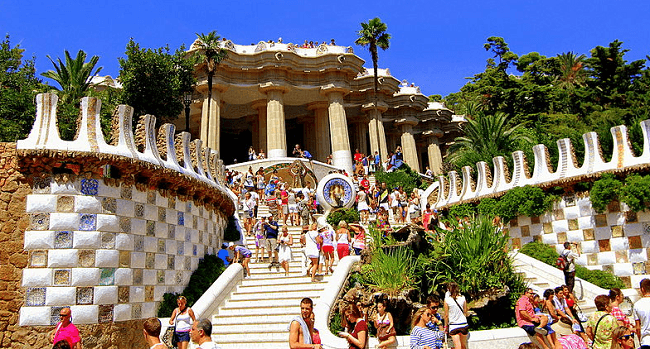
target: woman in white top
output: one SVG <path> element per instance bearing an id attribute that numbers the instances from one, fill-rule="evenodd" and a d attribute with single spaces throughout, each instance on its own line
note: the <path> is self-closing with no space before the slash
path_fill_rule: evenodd
<path id="1" fill-rule="evenodd" d="M 336 232 L 336 236 L 335 238 L 337 242 L 337 253 L 339 260 L 344 257 L 349 255 L 350 243 L 351 238 L 347 223 L 345 220 L 341 220 L 338 224 L 339 228 Z"/>
<path id="2" fill-rule="evenodd" d="M 362 224 L 367 224 L 369 215 L 369 207 L 367 201 L 367 194 L 362 190 L 360 190 L 357 195 L 357 209 L 360 215 L 360 220 Z"/>
<path id="3" fill-rule="evenodd" d="M 314 282 L 316 274 L 319 264 L 318 262 L 320 253 L 320 247 L 322 243 L 322 238 L 319 234 L 317 230 L 317 223 L 313 223 L 310 227 L 309 231 L 300 237 L 305 240 L 300 242 L 305 245 L 305 255 L 310 259 L 311 263 L 307 273 L 311 276 L 311 281 Z"/>
<path id="4" fill-rule="evenodd" d="M 196 319 L 194 313 L 191 308 L 187 307 L 187 299 L 183 296 L 179 296 L 177 299 L 177 303 L 178 307 L 173 310 L 169 323 L 171 325 L 175 325 L 175 334 L 177 337 L 178 345 L 178 349 L 187 349 L 190 341 L 190 335 L 189 335 L 192 324 Z"/>
<path id="5" fill-rule="evenodd" d="M 289 262 L 291 262 L 291 256 L 292 252 L 290 247 L 293 243 L 292 236 L 288 232 L 288 227 L 285 225 L 281 227 L 282 233 L 278 240 L 279 246 L 278 257 L 281 265 L 285 271 L 285 276 L 289 276 Z"/>
<path id="6" fill-rule="evenodd" d="M 454 282 L 450 282 L 447 287 L 447 291 L 445 295 L 444 305 L 445 315 L 445 322 L 447 325 L 447 333 L 452 337 L 454 344 L 454 348 L 459 349 L 467 349 L 468 322 L 467 321 L 467 304 L 464 296 L 460 294 L 458 285 Z"/>

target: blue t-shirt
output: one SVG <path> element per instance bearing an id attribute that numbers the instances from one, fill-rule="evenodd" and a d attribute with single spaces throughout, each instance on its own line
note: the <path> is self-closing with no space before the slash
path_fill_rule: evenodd
<path id="1" fill-rule="evenodd" d="M 375 156 L 374 161 L 375 165 L 378 165 L 380 162 L 380 155 L 378 154 L 376 155 Z"/>
<path id="2" fill-rule="evenodd" d="M 227 266 L 231 263 L 226 259 L 226 257 L 230 257 L 229 251 L 225 249 L 220 249 L 217 255 L 220 259 L 224 260 L 223 261 L 225 266 Z"/>
<path id="3" fill-rule="evenodd" d="M 266 238 L 271 239 L 277 239 L 278 235 L 278 223 L 275 221 L 269 221 L 268 224 L 265 224 L 264 227 L 266 234 Z"/>

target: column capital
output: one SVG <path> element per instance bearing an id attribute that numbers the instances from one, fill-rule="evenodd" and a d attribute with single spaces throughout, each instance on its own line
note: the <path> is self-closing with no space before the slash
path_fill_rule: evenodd
<path id="1" fill-rule="evenodd" d="M 426 136 L 437 139 L 442 137 L 444 134 L 445 133 L 441 130 L 437 128 L 433 128 L 435 129 L 428 130 L 421 133 L 425 136 Z"/>
<path id="2" fill-rule="evenodd" d="M 252 108 L 259 111 L 260 109 L 268 107 L 267 106 L 268 101 L 265 99 L 258 99 L 260 100 L 253 101 L 251 104 L 251 108 Z"/>
<path id="3" fill-rule="evenodd" d="M 217 83 L 213 83 L 212 86 L 212 90 L 221 93 L 225 92 L 228 88 L 229 86 L 222 84 Z M 198 85 L 196 88 L 197 91 L 205 96 L 207 96 L 208 92 L 208 86 L 206 81 L 206 84 Z"/>
<path id="4" fill-rule="evenodd" d="M 419 120 L 417 118 L 413 117 L 406 117 L 404 118 L 403 118 L 395 120 L 395 123 L 396 125 L 401 127 L 406 126 L 414 126 L 418 124 L 419 122 Z"/>
<path id="5" fill-rule="evenodd" d="M 321 87 L 319 92 L 323 95 L 328 96 L 329 94 L 337 92 L 342 94 L 344 96 L 350 93 L 351 91 L 349 87 L 344 85 L 336 84 L 328 84 L 326 85 Z"/>
<path id="6" fill-rule="evenodd" d="M 308 110 L 327 109 L 329 107 L 329 103 L 326 101 L 315 101 L 317 102 L 308 103 L 306 107 L 307 107 Z"/>
<path id="7" fill-rule="evenodd" d="M 364 112 L 369 112 L 375 110 L 375 106 L 374 102 L 370 102 L 370 103 L 363 104 L 360 109 Z M 388 109 L 388 105 L 383 101 L 378 101 L 376 109 L 377 110 L 382 113 L 386 112 Z"/>
<path id="8" fill-rule="evenodd" d="M 279 91 L 283 93 L 287 93 L 290 89 L 290 87 L 285 85 L 273 82 L 267 82 L 265 83 L 261 83 L 258 88 L 261 93 L 265 94 L 271 91 Z"/>

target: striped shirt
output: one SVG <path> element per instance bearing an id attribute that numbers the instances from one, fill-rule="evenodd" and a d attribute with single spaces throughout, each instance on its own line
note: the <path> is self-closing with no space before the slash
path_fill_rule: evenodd
<path id="1" fill-rule="evenodd" d="M 435 331 L 429 328 L 415 326 L 412 330 L 410 336 L 410 349 L 421 349 L 425 346 L 428 346 L 432 348 L 442 348 L 442 341 L 440 337 L 440 331 Z"/>

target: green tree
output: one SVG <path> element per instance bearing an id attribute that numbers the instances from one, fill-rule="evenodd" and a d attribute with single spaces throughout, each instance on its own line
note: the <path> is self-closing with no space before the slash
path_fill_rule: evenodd
<path id="1" fill-rule="evenodd" d="M 198 43 L 199 53 L 197 57 L 201 61 L 206 64 L 207 72 L 208 96 L 208 103 L 207 107 L 208 115 L 210 114 L 213 78 L 218 66 L 223 60 L 227 58 L 228 52 L 226 49 L 221 47 L 221 38 L 216 31 L 212 31 L 207 34 L 202 33 L 200 34 L 196 33 L 199 42 Z"/>
<path id="2" fill-rule="evenodd" d="M 377 106 L 378 76 L 378 48 L 385 50 L 389 48 L 391 36 L 387 31 L 387 25 L 381 21 L 377 16 L 366 23 L 364 22 L 361 23 L 362 29 L 356 32 L 358 36 L 354 44 L 364 47 L 368 47 L 373 64 L 373 81 L 374 85 L 373 96 L 375 109 Z M 377 127 L 377 139 L 379 139 L 379 130 Z M 376 122 L 380 122 L 377 119 Z"/>
<path id="3" fill-rule="evenodd" d="M 561 75 L 557 77 L 558 86 L 567 89 L 572 89 L 576 86 L 583 86 L 587 78 L 586 63 L 585 61 L 586 57 L 584 54 L 578 55 L 572 52 L 558 54 L 557 58 L 559 65 Z"/>
<path id="4" fill-rule="evenodd" d="M 149 114 L 156 116 L 158 125 L 178 117 L 184 108 L 182 97 L 185 92 L 191 91 L 194 83 L 193 70 L 193 60 L 185 58 L 184 46 L 171 53 L 169 46 L 153 49 L 142 48 L 132 38 L 126 46 L 126 58 L 119 58 L 121 69 L 119 75 L 123 88 L 121 99 L 122 103 L 130 105 L 134 108 L 134 124 L 140 115 Z"/>
<path id="5" fill-rule="evenodd" d="M 17 45 L 11 47 L 9 34 L 0 44 L 0 142 L 13 142 L 19 139 L 26 138 L 34 122 L 35 108 L 33 101 L 36 93 L 43 89 L 42 82 L 35 76 L 34 59 L 23 60 L 24 49 Z"/>
<path id="6" fill-rule="evenodd" d="M 49 55 L 47 56 L 56 70 L 50 70 L 43 73 L 41 75 L 57 82 L 60 86 L 58 95 L 59 95 L 58 125 L 62 139 L 72 140 L 76 131 L 76 123 L 79 113 L 80 99 L 89 94 L 89 90 L 91 86 L 91 79 L 101 71 L 102 67 L 96 67 L 99 60 L 99 56 L 92 56 L 88 62 L 86 62 L 87 55 L 83 50 L 79 50 L 76 57 L 72 58 L 69 52 L 65 49 L 65 63 L 58 57 L 56 63 Z"/>

